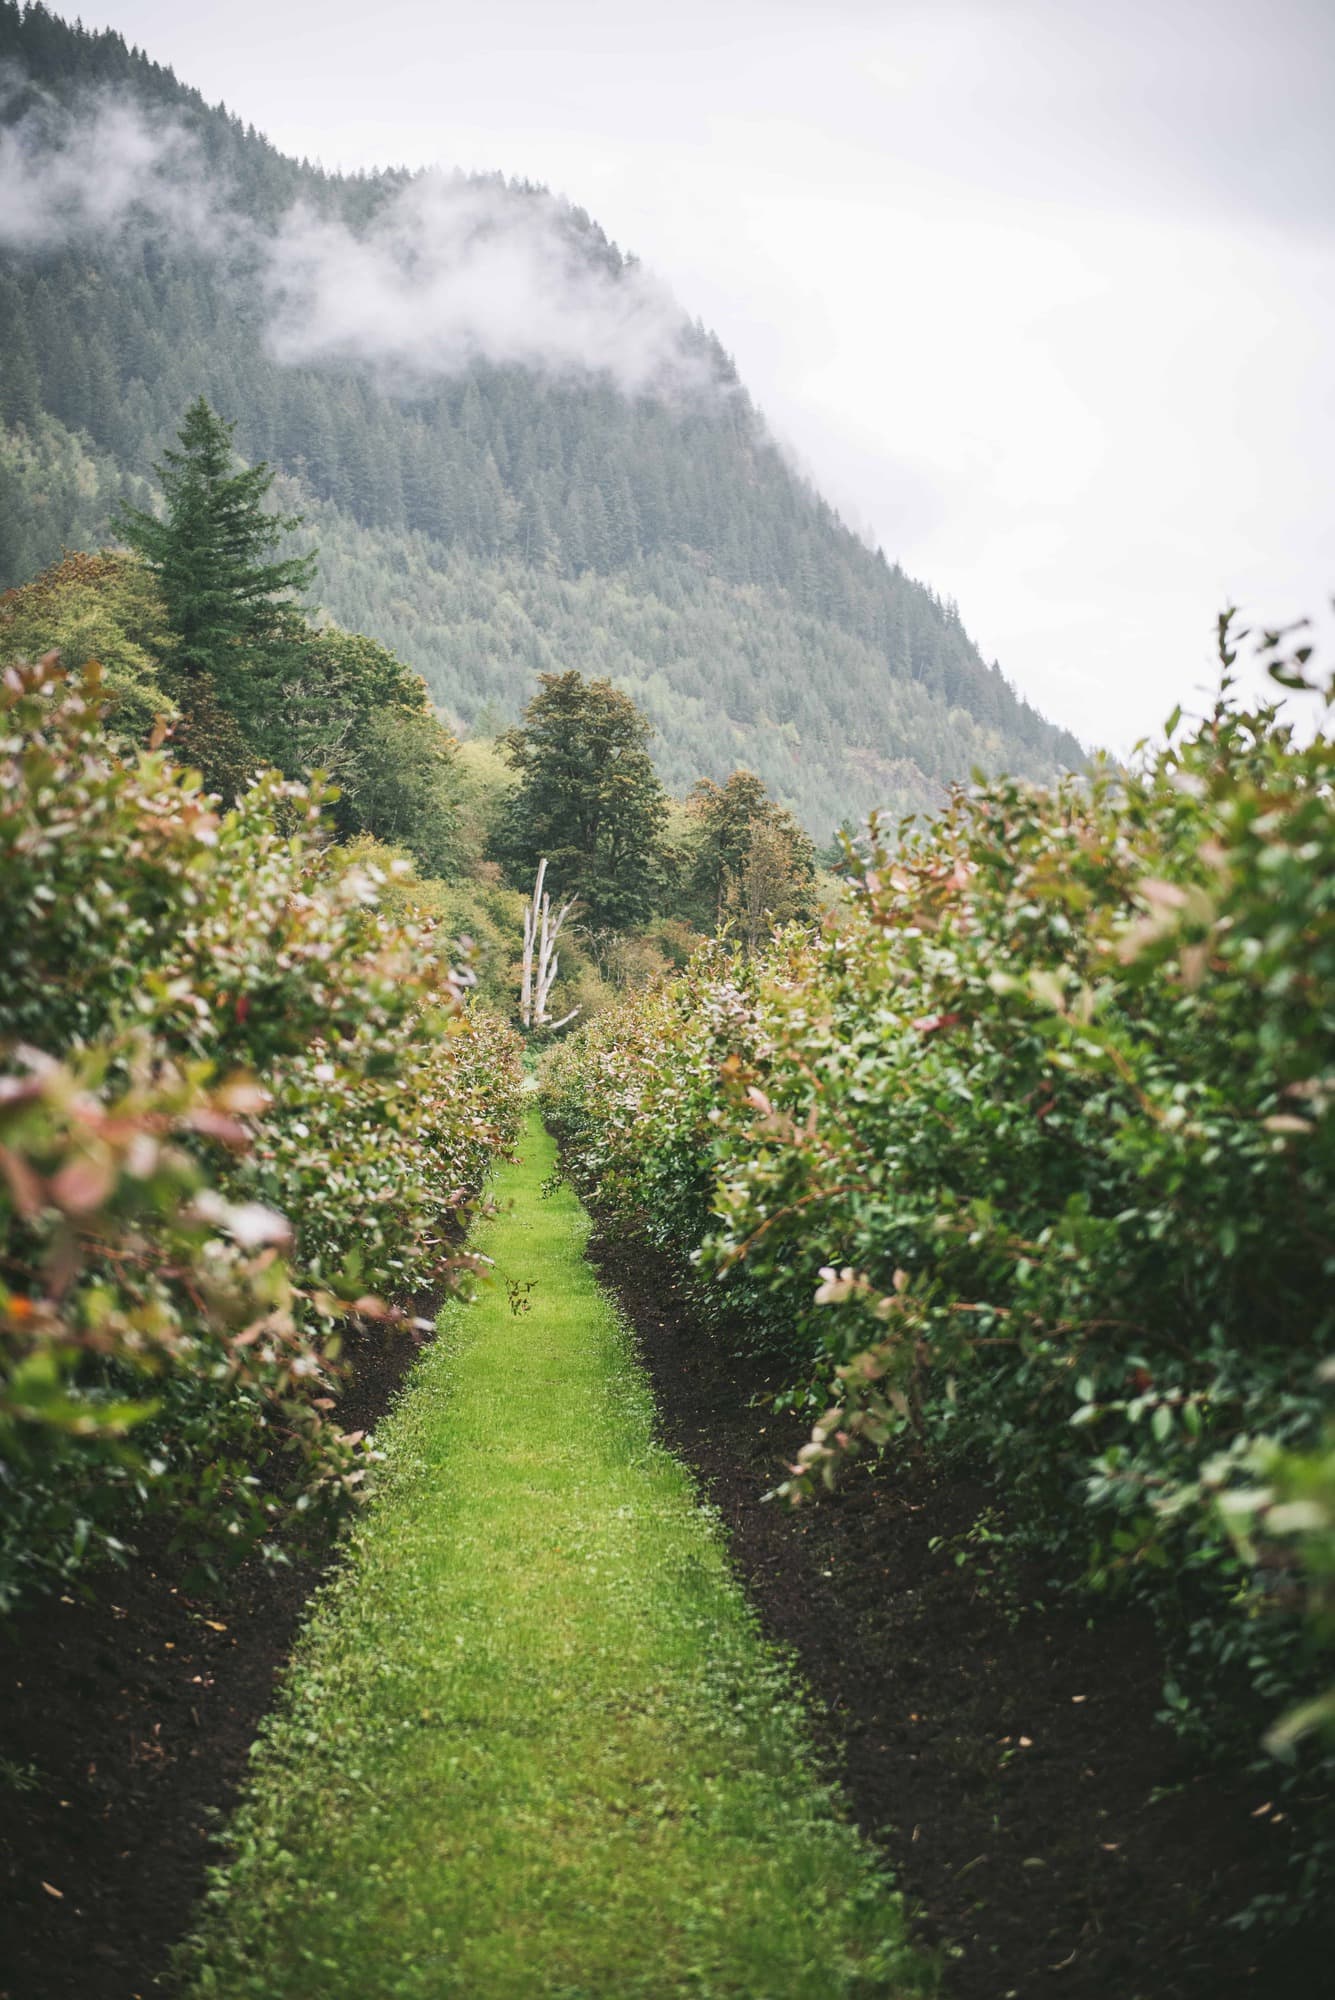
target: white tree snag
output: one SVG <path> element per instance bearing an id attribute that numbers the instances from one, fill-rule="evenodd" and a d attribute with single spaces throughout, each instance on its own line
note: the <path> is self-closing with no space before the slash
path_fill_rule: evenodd
<path id="1" fill-rule="evenodd" d="M 550 1024 L 548 1004 L 558 974 L 559 962 L 556 945 L 562 928 L 575 905 L 573 898 L 563 904 L 553 918 L 549 893 L 543 889 L 548 862 L 545 856 L 540 863 L 531 900 L 525 910 L 523 965 L 520 1006 L 521 1020 L 526 1029 L 551 1025 L 564 1026 L 580 1009 L 575 1009 L 558 1023 Z"/>
<path id="2" fill-rule="evenodd" d="M 524 941 L 520 1009 L 522 1026 L 527 1030 L 533 1026 L 533 954 L 539 918 L 540 902 L 547 865 L 545 856 L 540 863 L 531 902 L 524 911 Z"/>

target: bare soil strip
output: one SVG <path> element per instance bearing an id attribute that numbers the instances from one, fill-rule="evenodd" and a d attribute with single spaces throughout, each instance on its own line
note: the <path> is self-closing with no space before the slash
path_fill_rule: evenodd
<path id="1" fill-rule="evenodd" d="M 0 1788 L 0 2000 L 125 2000 L 158 1992 L 169 1952 L 185 1930 L 214 1854 L 213 1837 L 247 1770 L 249 1750 L 323 1566 L 313 1559 L 274 1569 L 251 1561 L 208 1598 L 184 1589 L 185 1564 L 161 1533 L 122 1571 L 103 1572 L 0 1623 L 0 1759 L 17 1780 Z M 387 1410 L 417 1351 L 406 1336 L 387 1341 L 378 1333 L 362 1347 L 340 1407 L 348 1428 L 372 1428 Z"/>
<path id="2" fill-rule="evenodd" d="M 795 1511 L 761 1500 L 808 1429 L 766 1409 L 764 1368 L 737 1360 L 696 1324 L 673 1270 L 651 1250 L 597 1233 L 589 1253 L 635 1327 L 660 1414 L 661 1436 L 699 1475 L 729 1530 L 731 1552 L 769 1635 L 789 1647 L 826 1710 L 830 1740 L 863 1829 L 880 1842 L 916 1912 L 920 1937 L 948 1947 L 944 1983 L 951 2000 L 1032 2000 L 1264 2000 L 1325 1987 L 1334 1938 L 1299 1936 L 1265 1948 L 1223 1921 L 1261 1888 L 1282 1887 L 1285 1829 L 1266 1814 L 1265 1778 L 1232 1790 L 1188 1765 L 1176 1740 L 1153 1719 L 1161 1701 L 1163 1661 L 1153 1632 L 1139 1615 L 1109 1606 L 1092 1623 L 1031 1572 L 1009 1586 L 967 1531 L 995 1497 L 980 1486 L 938 1480 L 927 1466 L 906 1459 L 865 1469 L 827 1503 Z"/>

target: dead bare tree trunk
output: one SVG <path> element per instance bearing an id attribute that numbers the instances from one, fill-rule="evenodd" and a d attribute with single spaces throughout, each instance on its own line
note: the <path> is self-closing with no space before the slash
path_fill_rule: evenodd
<path id="1" fill-rule="evenodd" d="M 562 928 L 575 905 L 573 898 L 563 904 L 553 918 L 549 893 L 544 890 L 547 861 L 545 856 L 540 863 L 531 900 L 525 910 L 523 964 L 520 1005 L 521 1021 L 526 1029 L 550 1025 L 548 1002 L 558 974 L 559 962 L 556 945 Z M 575 1007 L 557 1026 L 565 1025 L 580 1010 Z"/>
<path id="2" fill-rule="evenodd" d="M 521 1022 L 526 1031 L 533 1026 L 533 956 L 540 911 L 542 891 L 548 862 L 545 856 L 540 862 L 532 898 L 524 913 L 524 943 L 520 1006 Z"/>

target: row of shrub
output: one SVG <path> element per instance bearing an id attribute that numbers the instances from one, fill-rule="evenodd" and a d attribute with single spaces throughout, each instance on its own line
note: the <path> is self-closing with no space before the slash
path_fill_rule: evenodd
<path id="1" fill-rule="evenodd" d="M 277 1530 L 342 1506 L 362 1489 L 373 1447 L 338 1419 L 340 1339 L 353 1326 L 403 1319 L 403 1302 L 445 1277 L 458 1258 L 456 1218 L 516 1129 L 520 1072 L 518 1039 L 470 1001 L 443 928 L 414 914 L 411 893 L 328 838 L 328 792 L 265 775 L 227 812 L 162 749 L 120 749 L 104 728 L 98 669 L 67 678 L 55 658 L 6 668 L 0 698 L 0 933 L 6 942 L 0 1017 L 0 1606 L 124 1546 L 148 1516 L 161 1515 L 204 1572 L 257 1545 L 274 1553 Z"/>
<path id="2" fill-rule="evenodd" d="M 585 1192 L 698 1273 L 700 1306 L 723 1337 L 776 1355 L 797 1399 L 823 1411 L 783 1490 L 800 1498 L 866 1447 L 925 1449 L 942 1464 L 985 1468 L 1002 1495 L 1013 1541 L 1086 1590 L 1137 1594 L 1155 1608 L 1170 1649 L 1166 1707 L 1181 1730 L 1217 1755 L 1250 1762 L 1267 1719 L 1290 1717 L 1267 1753 L 1285 1759 L 1265 1797 L 1285 1796 L 1299 1826 L 1293 1860 L 1310 1895 L 1335 1854 L 1321 1656 L 1335 1617 L 1335 1451 L 1322 1442 L 1323 1382 L 1335 1312 L 1335 742 L 1294 730 L 1269 702 L 1245 708 L 1226 686 L 1213 714 L 1125 771 L 1105 768 L 1044 791 L 1002 780 L 962 793 L 934 823 L 877 829 L 849 864 L 846 909 L 817 937 L 789 932 L 759 961 L 715 944 L 675 984 L 605 1015 L 547 1059 L 544 1103 Z M 1302 682 L 1305 652 L 1277 670 Z"/>

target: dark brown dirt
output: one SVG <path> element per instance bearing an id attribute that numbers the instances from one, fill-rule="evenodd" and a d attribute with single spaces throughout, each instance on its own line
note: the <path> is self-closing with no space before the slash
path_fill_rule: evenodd
<path id="1" fill-rule="evenodd" d="M 0 1767 L 0 2000 L 128 2000 L 165 1991 L 167 1956 L 186 1929 L 213 1854 L 212 1835 L 235 1796 L 260 1719 L 267 1712 L 307 1600 L 331 1558 L 329 1548 L 283 1568 L 251 1562 L 229 1576 L 213 1602 L 185 1591 L 183 1559 L 171 1556 L 164 1533 L 138 1537 L 138 1555 L 125 1569 L 93 1575 L 81 1589 L 34 1603 L 0 1624 L 0 1754 L 21 1786 Z M 417 1351 L 412 1337 L 375 1332 L 358 1343 L 338 1413 L 346 1429 L 371 1428 L 388 1407 Z"/>
<path id="2" fill-rule="evenodd" d="M 590 1254 L 634 1323 L 657 1396 L 663 1437 L 695 1470 L 729 1529 L 734 1556 L 770 1636 L 791 1650 L 822 1707 L 830 1747 L 862 1827 L 887 1851 L 923 1941 L 944 1951 L 944 1992 L 956 2000 L 1274 2000 L 1325 1987 L 1332 1939 L 1297 1939 L 1265 1950 L 1223 1922 L 1258 1890 L 1281 1883 L 1286 1824 L 1272 1820 L 1263 1786 L 1232 1790 L 1187 1765 L 1176 1739 L 1156 1722 L 1164 1671 L 1154 1633 L 1141 1617 L 1111 1608 L 1091 1622 L 1032 1576 L 1009 1579 L 982 1555 L 957 1565 L 962 1540 L 993 1496 L 907 1459 L 863 1468 L 831 1500 L 797 1510 L 763 1500 L 804 1431 L 765 1406 L 766 1378 L 698 1329 L 669 1267 L 641 1247 L 594 1238 Z"/>

